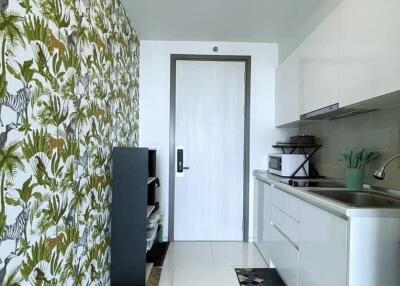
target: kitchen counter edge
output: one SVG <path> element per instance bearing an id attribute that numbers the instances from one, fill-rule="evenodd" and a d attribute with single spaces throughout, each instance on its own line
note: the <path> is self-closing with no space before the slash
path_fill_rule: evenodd
<path id="1" fill-rule="evenodd" d="M 278 176 L 270 174 L 267 171 L 255 170 L 252 175 L 258 180 L 273 186 L 280 190 L 285 192 L 301 200 L 317 207 L 342 218 L 347 220 L 352 217 L 377 217 L 400 218 L 400 209 L 378 208 L 355 208 L 332 200 L 310 192 L 313 190 L 324 190 L 324 188 L 293 187 L 279 181 L 283 180 Z"/>

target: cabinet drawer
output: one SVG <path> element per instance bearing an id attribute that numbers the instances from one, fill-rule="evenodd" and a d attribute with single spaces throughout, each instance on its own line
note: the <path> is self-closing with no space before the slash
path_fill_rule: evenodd
<path id="1" fill-rule="evenodd" d="M 299 255 L 298 251 L 281 233 L 275 226 L 271 226 L 271 248 L 270 252 L 271 259 L 277 270 L 281 276 L 287 286 L 298 286 L 298 261 Z"/>
<path id="2" fill-rule="evenodd" d="M 299 240 L 299 223 L 294 220 L 285 213 L 283 212 L 279 209 L 272 205 L 271 210 L 271 220 L 274 225 L 279 228 L 284 235 L 293 243 L 297 246 L 298 246 Z"/>
<path id="3" fill-rule="evenodd" d="M 295 220 L 295 221 L 299 222 L 299 220 L 300 214 L 299 216 L 300 208 L 300 201 L 294 197 L 282 191 L 275 188 L 272 188 L 272 204 Z"/>

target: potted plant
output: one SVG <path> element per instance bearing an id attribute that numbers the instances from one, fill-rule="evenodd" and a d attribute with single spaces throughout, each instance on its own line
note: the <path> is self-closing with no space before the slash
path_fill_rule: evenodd
<path id="1" fill-rule="evenodd" d="M 364 169 L 366 164 L 380 156 L 377 152 L 371 152 L 364 149 L 359 151 L 352 149 L 347 152 L 340 155 L 339 160 L 345 164 L 346 168 L 346 188 L 353 190 L 362 190 L 364 182 Z"/>

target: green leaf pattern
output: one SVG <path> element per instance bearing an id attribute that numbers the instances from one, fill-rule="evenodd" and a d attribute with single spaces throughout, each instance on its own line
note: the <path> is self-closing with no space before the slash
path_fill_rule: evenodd
<path id="1" fill-rule="evenodd" d="M 119 0 L 0 0 L 0 285 L 109 285 L 110 261 L 111 154 L 113 146 L 138 146 L 138 124 L 139 40 Z"/>

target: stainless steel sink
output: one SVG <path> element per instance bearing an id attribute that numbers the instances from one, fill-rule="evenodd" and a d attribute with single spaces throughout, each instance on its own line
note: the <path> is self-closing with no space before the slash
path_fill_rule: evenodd
<path id="1" fill-rule="evenodd" d="M 311 192 L 319 195 L 345 204 L 351 206 L 361 208 L 400 208 L 400 200 L 387 196 L 365 191 L 349 191 L 327 190 L 316 190 Z"/>

